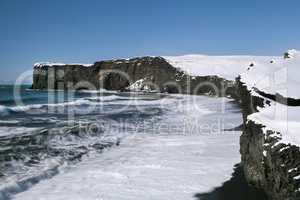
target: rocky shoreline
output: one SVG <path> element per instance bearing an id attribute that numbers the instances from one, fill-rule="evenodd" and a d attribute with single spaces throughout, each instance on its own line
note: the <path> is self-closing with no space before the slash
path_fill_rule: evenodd
<path id="1" fill-rule="evenodd" d="M 300 199 L 300 180 L 294 178 L 300 174 L 300 152 L 299 147 L 291 145 L 280 143 L 280 133 L 271 130 L 267 130 L 264 124 L 259 124 L 253 121 L 248 120 L 248 116 L 252 114 L 272 101 L 276 101 L 287 104 L 285 105 L 298 106 L 300 101 L 296 99 L 279 98 L 274 95 L 261 92 L 258 90 L 254 96 L 238 77 L 235 82 L 216 76 L 190 76 L 179 69 L 174 67 L 161 57 L 143 57 L 141 58 L 103 61 L 95 63 L 88 67 L 81 65 L 57 65 L 53 64 L 37 65 L 34 68 L 34 76 L 33 89 L 62 89 L 64 90 L 73 89 L 77 90 L 82 89 L 101 89 L 127 91 L 128 89 L 149 90 L 160 92 L 205 95 L 210 95 L 224 97 L 230 97 L 238 101 L 242 107 L 244 126 L 243 133 L 240 139 L 240 148 L 243 170 L 248 183 L 262 189 L 274 200 L 289 200 Z"/>

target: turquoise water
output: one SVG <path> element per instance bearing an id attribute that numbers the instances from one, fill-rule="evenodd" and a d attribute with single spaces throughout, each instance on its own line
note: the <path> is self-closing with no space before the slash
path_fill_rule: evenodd
<path id="1" fill-rule="evenodd" d="M 62 91 L 49 91 L 35 90 L 31 90 L 31 85 L 14 86 L 12 85 L 0 85 L 0 105 L 5 106 L 16 106 L 18 101 L 21 100 L 23 104 L 27 105 L 34 104 L 46 104 L 51 102 L 52 103 L 59 103 L 69 101 L 71 101 L 77 98 L 85 97 L 86 96 L 90 96 L 89 94 L 81 93 L 74 93 L 69 92 L 69 93 Z"/>

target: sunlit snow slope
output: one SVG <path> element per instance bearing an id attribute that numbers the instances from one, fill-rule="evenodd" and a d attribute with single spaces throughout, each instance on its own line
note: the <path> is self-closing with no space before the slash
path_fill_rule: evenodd
<path id="1" fill-rule="evenodd" d="M 289 58 L 280 57 L 275 59 L 268 62 L 261 62 L 256 64 L 248 70 L 241 74 L 241 81 L 246 84 L 249 90 L 256 88 L 266 93 L 271 94 L 275 94 L 277 93 L 285 97 L 288 97 L 296 99 L 300 99 L 300 92 L 299 87 L 300 83 L 299 79 L 300 69 L 300 51 L 294 50 L 287 51 Z"/>
<path id="2" fill-rule="evenodd" d="M 211 75 L 215 76 L 216 75 L 220 77 L 224 78 L 228 80 L 233 80 L 248 69 L 250 65 L 256 64 L 260 64 L 269 63 L 270 60 L 277 59 L 277 57 L 265 56 L 219 56 L 197 55 L 184 55 L 182 56 L 165 56 L 164 58 L 172 65 L 176 67 L 181 69 L 187 73 L 193 76 L 206 76 Z"/>

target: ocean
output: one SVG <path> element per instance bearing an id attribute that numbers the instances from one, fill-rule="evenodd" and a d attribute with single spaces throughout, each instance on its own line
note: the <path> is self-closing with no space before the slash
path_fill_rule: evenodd
<path id="1" fill-rule="evenodd" d="M 1 85 L 0 90 L 0 199 L 31 199 L 32 195 L 47 199 L 73 198 L 75 194 L 65 189 L 70 185 L 64 177 L 68 174 L 73 182 L 77 184 L 78 192 L 87 197 L 94 192 L 89 190 L 103 180 L 103 184 L 96 191 L 103 189 L 103 195 L 108 195 L 109 191 L 117 189 L 112 195 L 102 199 L 119 199 L 120 177 L 129 177 L 128 174 L 145 173 L 149 168 L 160 171 L 161 177 L 166 176 L 166 184 L 177 185 L 176 173 L 180 175 L 186 172 L 186 184 L 190 184 L 182 194 L 182 200 L 189 196 L 204 193 L 230 179 L 235 167 L 240 161 L 238 140 L 241 132 L 234 129 L 242 123 L 240 108 L 234 101 L 223 98 L 185 95 L 174 95 L 154 93 L 122 93 L 115 91 L 59 91 L 31 90 L 29 85 L 16 87 L 9 85 Z M 133 195 L 128 191 L 141 192 L 163 189 L 160 185 L 140 188 L 143 184 L 151 182 L 157 172 L 149 171 L 149 177 L 145 175 L 143 180 L 132 185 L 126 182 L 122 186 L 124 194 Z M 107 174 L 94 174 L 98 179 L 87 180 L 92 170 L 100 171 L 111 167 L 109 174 L 114 176 L 107 179 Z M 174 169 L 173 176 L 161 172 L 165 170 L 161 161 L 165 159 L 164 165 L 172 164 Z M 126 160 L 120 164 L 120 160 L 127 158 L 130 163 L 130 171 L 119 172 L 126 164 Z M 55 188 L 58 194 L 45 195 L 46 191 L 50 191 Z M 220 174 L 209 170 L 208 166 L 217 169 Z M 166 200 L 171 197 L 166 194 L 159 197 Z M 79 187 L 84 180 L 89 187 Z M 108 182 L 117 178 L 117 185 Z M 186 168 L 187 171 L 181 171 L 185 165 L 194 167 Z M 138 186 L 133 190 L 125 187 L 130 187 Z M 179 189 L 175 187 L 171 195 Z M 142 165 L 145 169 L 139 165 L 143 162 L 147 162 Z M 132 151 L 128 152 L 128 144 Z M 152 156 L 152 160 L 144 161 Z M 183 152 L 182 157 L 176 157 Z M 50 187 L 45 190 L 45 184 Z"/>

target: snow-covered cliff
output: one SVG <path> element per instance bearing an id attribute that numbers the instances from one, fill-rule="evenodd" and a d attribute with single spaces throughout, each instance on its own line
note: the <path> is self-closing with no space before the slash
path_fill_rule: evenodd
<path id="1" fill-rule="evenodd" d="M 242 160 L 246 177 L 249 183 L 262 188 L 274 199 L 278 200 L 299 198 L 300 190 L 300 116 L 300 90 L 298 89 L 300 82 L 298 78 L 300 74 L 300 51 L 290 50 L 281 57 L 239 56 L 214 56 L 198 55 L 147 57 L 123 60 L 101 61 L 89 66 L 83 65 L 39 64 L 35 65 L 35 71 L 33 89 L 49 89 L 49 70 L 54 70 L 54 89 L 58 89 L 59 83 L 63 83 L 63 89 L 68 89 L 66 82 L 70 82 L 74 85 L 81 81 L 89 81 L 95 84 L 98 90 L 103 70 L 118 70 L 126 73 L 131 79 L 126 79 L 114 74 L 105 74 L 104 88 L 109 89 L 128 90 L 155 90 L 161 92 L 197 94 L 207 94 L 219 96 L 231 96 L 240 102 L 243 112 L 244 130 L 240 140 Z M 205 85 L 198 89 L 198 85 L 204 83 L 210 83 L 216 88 Z M 170 82 L 178 84 L 180 88 L 173 86 Z M 60 77 L 59 71 L 63 71 L 64 76 Z M 151 88 L 155 84 L 157 88 Z M 215 92 L 225 90 L 225 92 Z"/>

